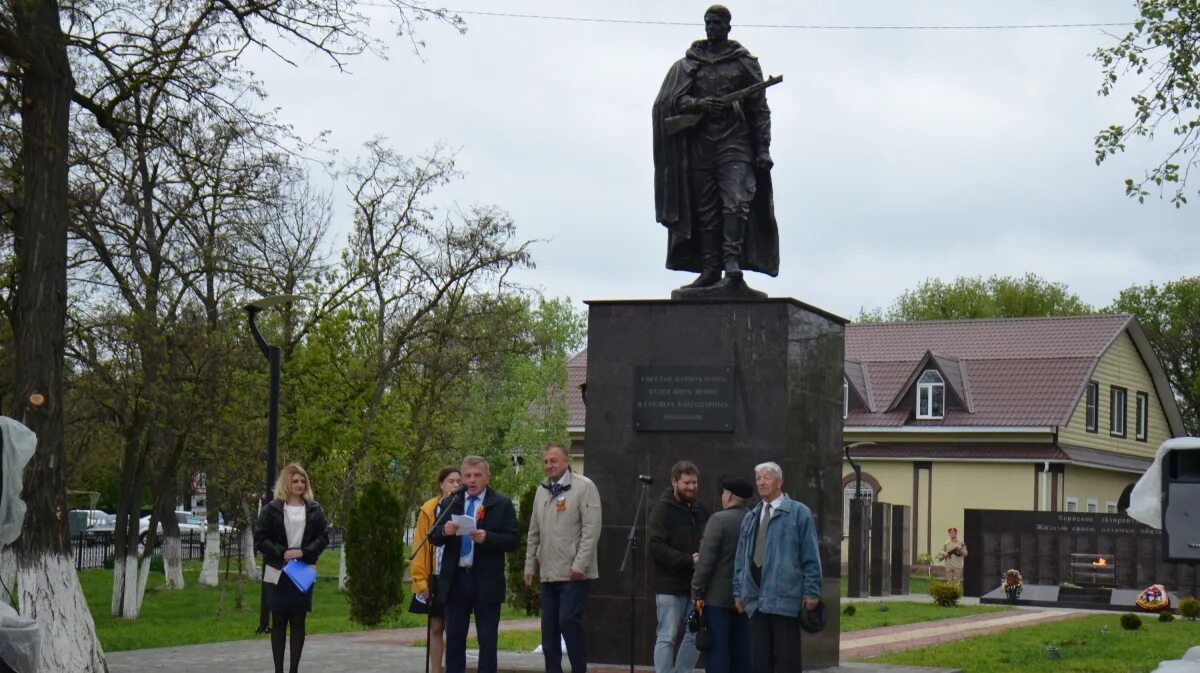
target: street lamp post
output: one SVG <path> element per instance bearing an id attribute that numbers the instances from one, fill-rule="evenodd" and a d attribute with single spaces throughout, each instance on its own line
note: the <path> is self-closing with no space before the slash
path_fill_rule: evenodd
<path id="1" fill-rule="evenodd" d="M 304 296 L 287 294 L 263 297 L 246 305 L 251 333 L 269 365 L 268 425 L 266 453 L 266 471 L 265 486 L 261 506 L 265 506 L 270 499 L 276 473 L 280 378 L 281 366 L 281 349 L 277 346 L 269 345 L 260 332 L 256 323 L 257 314 L 264 309 L 302 299 Z M 269 633 L 270 629 L 265 601 L 260 599 L 260 620 L 257 633 Z"/>

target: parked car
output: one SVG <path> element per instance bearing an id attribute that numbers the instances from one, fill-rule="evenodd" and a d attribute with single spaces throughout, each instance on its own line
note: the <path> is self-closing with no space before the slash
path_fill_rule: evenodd
<path id="1" fill-rule="evenodd" d="M 202 540 L 206 537 L 208 526 L 207 520 L 203 517 L 185 510 L 177 510 L 174 512 L 181 536 L 187 536 L 193 534 L 199 534 Z M 149 526 L 150 516 L 146 515 L 139 520 L 140 539 L 144 542 Z M 219 516 L 218 531 L 222 536 L 232 531 L 232 527 L 223 524 L 223 516 Z M 159 521 L 156 531 L 156 535 L 161 535 L 163 531 Z"/>
<path id="2" fill-rule="evenodd" d="M 103 521 L 108 514 L 102 510 L 86 509 L 73 509 L 68 512 L 68 531 L 70 536 L 73 537 L 83 532 L 89 528 Z"/>
<path id="3" fill-rule="evenodd" d="M 95 518 L 95 523 L 87 528 L 83 533 L 86 544 L 91 545 L 98 543 L 106 538 L 110 539 L 115 529 L 116 515 L 112 514 L 103 513 L 99 516 Z"/>

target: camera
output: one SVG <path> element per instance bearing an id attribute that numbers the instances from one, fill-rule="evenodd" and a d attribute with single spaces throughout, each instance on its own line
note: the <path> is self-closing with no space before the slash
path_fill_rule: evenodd
<path id="1" fill-rule="evenodd" d="M 699 631 L 701 627 L 700 614 L 698 610 L 693 609 L 689 613 L 686 620 L 686 627 L 688 632 L 693 633 Z"/>

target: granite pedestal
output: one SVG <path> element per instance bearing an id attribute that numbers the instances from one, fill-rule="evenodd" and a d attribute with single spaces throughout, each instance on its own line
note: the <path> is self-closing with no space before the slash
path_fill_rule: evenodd
<path id="1" fill-rule="evenodd" d="M 651 664 L 655 629 L 653 569 L 646 543 L 644 511 L 637 527 L 636 575 L 618 572 L 638 500 L 641 473 L 656 479 L 648 494 L 650 505 L 670 487 L 669 469 L 677 460 L 690 460 L 700 468 L 699 500 L 713 509 L 719 508 L 719 476 L 729 472 L 752 480 L 754 465 L 769 460 L 781 464 L 785 491 L 811 508 L 816 522 L 824 574 L 822 595 L 830 620 L 822 633 L 804 637 L 804 665 L 807 670 L 838 665 L 841 518 L 843 319 L 792 299 L 751 301 L 591 301 L 589 307 L 586 449 L 586 473 L 599 487 L 604 509 L 604 526 L 600 542 L 600 579 L 594 584 L 585 621 L 590 660 L 599 664 L 628 665 L 631 619 L 636 633 L 634 660 L 638 664 Z M 684 394 L 673 390 L 689 388 L 688 375 L 715 382 Z M 631 588 L 636 606 L 631 610 Z"/>

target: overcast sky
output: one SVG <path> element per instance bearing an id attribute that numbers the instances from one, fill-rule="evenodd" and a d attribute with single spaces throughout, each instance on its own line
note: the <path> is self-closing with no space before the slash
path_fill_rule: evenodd
<path id="1" fill-rule="evenodd" d="M 963 2 L 957 0 L 732 2 L 733 37 L 759 57 L 764 73 L 786 76 L 768 95 L 773 117 L 776 210 L 781 232 L 780 277 L 747 274 L 748 283 L 775 296 L 790 296 L 853 319 L 861 308 L 883 306 L 924 278 L 1033 272 L 1068 286 L 1090 304 L 1106 306 L 1123 287 L 1195 274 L 1200 200 L 1180 211 L 1156 196 L 1143 205 L 1125 197 L 1122 183 L 1161 157 L 1144 143 L 1097 168 L 1092 141 L 1099 128 L 1129 119 L 1128 95 L 1099 98 L 1100 67 L 1089 54 L 1127 29 L 1073 28 L 1008 30 L 810 30 L 743 26 L 749 24 L 864 25 L 971 25 L 1130 22 L 1137 16 L 1130 0 Z M 523 238 L 535 239 L 536 269 L 519 277 L 548 295 L 587 299 L 662 298 L 694 276 L 664 269 L 666 233 L 654 218 L 649 107 L 668 68 L 702 32 L 703 1 L 458 0 L 447 7 L 460 11 L 469 26 L 466 35 L 430 22 L 418 28 L 427 45 L 416 58 L 408 41 L 393 36 L 380 8 L 377 34 L 390 44 L 389 60 L 359 57 L 341 74 L 320 57 L 303 58 L 295 68 L 261 56 L 253 65 L 286 120 L 307 136 L 326 129 L 342 157 L 354 157 L 368 138 L 384 135 L 399 152 L 414 155 L 442 140 L 455 149 L 466 179 L 440 196 L 444 202 L 497 204 L 512 215 Z M 484 16 L 477 11 L 645 21 L 684 21 L 691 25 L 577 22 Z"/>

